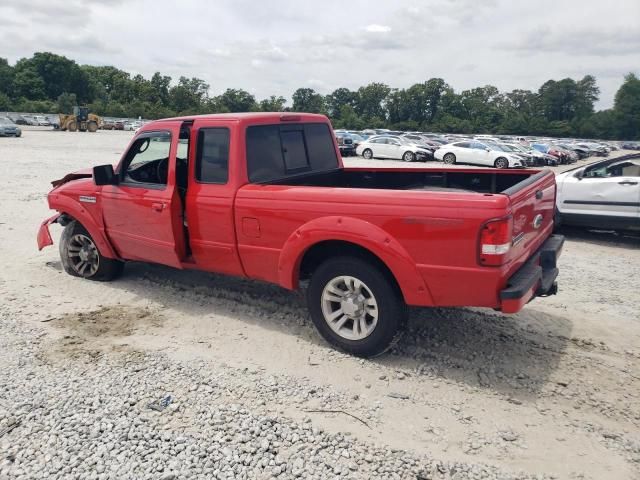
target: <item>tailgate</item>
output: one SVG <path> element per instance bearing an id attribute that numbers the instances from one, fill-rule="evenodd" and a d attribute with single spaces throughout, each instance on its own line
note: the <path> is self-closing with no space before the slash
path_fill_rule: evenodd
<path id="1" fill-rule="evenodd" d="M 543 170 L 525 180 L 502 192 L 509 197 L 513 222 L 512 246 L 505 260 L 519 264 L 525 261 L 530 255 L 534 253 L 551 233 L 553 228 L 553 220 L 555 209 L 556 186 L 554 173 L 549 170 Z"/>

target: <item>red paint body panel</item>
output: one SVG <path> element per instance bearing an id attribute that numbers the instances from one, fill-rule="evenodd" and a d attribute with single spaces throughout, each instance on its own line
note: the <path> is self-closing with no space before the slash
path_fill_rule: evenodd
<path id="1" fill-rule="evenodd" d="M 146 125 L 136 135 L 161 130 L 172 134 L 167 185 L 163 188 L 134 188 L 123 185 L 96 186 L 91 179 L 71 176 L 49 194 L 50 207 L 75 218 L 83 224 L 94 238 L 101 253 L 107 257 L 160 263 L 179 268 L 192 268 L 258 279 L 278 284 L 287 289 L 297 289 L 300 264 L 306 252 L 320 242 L 337 240 L 358 245 L 378 257 L 393 273 L 407 304 L 427 306 L 483 306 L 515 312 L 535 295 L 535 288 L 519 299 L 500 301 L 500 293 L 510 278 L 552 233 L 555 198 L 555 180 L 551 172 L 507 195 L 457 191 L 428 191 L 262 184 L 250 184 L 248 180 L 245 139 L 247 126 L 291 122 L 278 113 L 248 113 L 189 117 L 156 121 Z M 190 129 L 190 145 L 196 145 L 199 129 L 209 127 L 226 127 L 230 132 L 228 181 L 224 184 L 199 183 L 195 178 L 196 149 L 190 147 L 188 157 L 188 186 L 183 205 L 176 188 L 176 164 L 177 138 L 185 121 Z M 480 232 L 487 221 L 509 217 L 513 219 L 513 244 L 500 266 L 483 266 L 480 261 L 479 244 Z M 39 248 L 52 244 L 47 227 L 53 218 L 42 223 L 38 238 Z M 297 122 L 329 122 L 323 115 L 296 114 Z M 350 172 L 395 172 L 399 169 L 346 169 Z M 438 171 L 479 173 L 478 169 L 442 169 Z M 95 196 L 95 203 L 80 203 L 79 196 Z M 542 217 L 537 227 L 531 220 L 537 215 Z M 339 150 L 334 138 L 334 146 L 341 169 Z M 434 169 L 411 169 L 415 172 L 434 172 Z M 536 171 L 517 171 L 532 176 Z"/>

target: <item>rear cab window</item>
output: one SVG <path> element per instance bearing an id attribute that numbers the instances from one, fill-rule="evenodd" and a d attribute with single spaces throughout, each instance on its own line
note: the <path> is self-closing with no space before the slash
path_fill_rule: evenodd
<path id="1" fill-rule="evenodd" d="M 278 180 L 291 176 L 316 172 L 323 172 L 337 169 L 340 165 L 335 149 L 332 133 L 328 125 L 324 123 L 307 123 L 292 125 L 258 125 L 248 127 L 246 135 L 247 157 L 247 165 L 249 181 L 256 183 Z"/>

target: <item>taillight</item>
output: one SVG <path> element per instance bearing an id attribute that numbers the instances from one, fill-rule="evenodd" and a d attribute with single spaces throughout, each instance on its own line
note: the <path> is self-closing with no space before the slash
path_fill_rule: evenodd
<path id="1" fill-rule="evenodd" d="M 513 222 L 511 217 L 500 219 L 487 222 L 483 227 L 480 234 L 479 248 L 480 254 L 480 263 L 483 265 L 489 265 L 493 266 L 503 264 L 505 256 L 510 250 L 512 243 L 512 238 Z"/>

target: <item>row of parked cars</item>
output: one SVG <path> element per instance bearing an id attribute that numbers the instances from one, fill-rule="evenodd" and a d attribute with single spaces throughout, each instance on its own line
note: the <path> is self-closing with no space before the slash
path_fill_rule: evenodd
<path id="1" fill-rule="evenodd" d="M 136 131 L 143 126 L 146 122 L 139 120 L 122 120 L 108 119 L 104 119 L 102 124 L 100 128 L 104 130 L 115 130 L 132 131 Z"/>
<path id="2" fill-rule="evenodd" d="M 470 164 L 500 168 L 551 166 L 573 163 L 580 159 L 595 156 L 605 157 L 613 150 L 619 149 L 616 144 L 568 139 L 562 140 L 480 135 L 471 137 L 461 136 L 446 136 L 441 134 L 420 132 L 401 132 L 382 129 L 359 131 L 336 130 L 335 134 L 343 156 L 358 155 L 368 159 L 374 158 L 403 160 L 408 162 L 438 160 L 448 164 Z"/>

